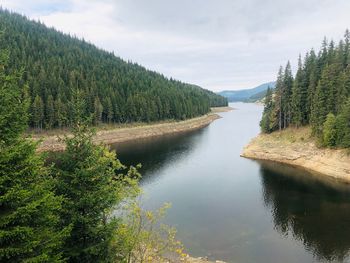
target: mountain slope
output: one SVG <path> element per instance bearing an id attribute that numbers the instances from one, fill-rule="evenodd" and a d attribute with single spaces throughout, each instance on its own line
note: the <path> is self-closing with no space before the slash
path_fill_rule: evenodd
<path id="1" fill-rule="evenodd" d="M 250 102 L 258 100 L 264 97 L 268 88 L 268 87 L 273 88 L 274 88 L 276 83 L 274 82 L 268 82 L 251 89 L 237 90 L 228 90 L 219 92 L 218 94 L 227 98 L 229 102 L 241 101 L 246 102 Z"/>
<path id="2" fill-rule="evenodd" d="M 210 106 L 223 106 L 227 104 L 227 100 L 212 92 L 202 89 L 197 86 L 166 78 L 162 75 L 144 68 L 134 63 L 126 62 L 113 54 L 102 50 L 89 43 L 59 32 L 38 22 L 31 21 L 20 15 L 0 9 L 0 30 L 4 32 L 0 39 L 0 47 L 8 50 L 10 59 L 7 71 L 15 71 L 23 68 L 24 70 L 21 83 L 27 83 L 29 87 L 29 94 L 31 101 L 31 126 L 39 128 L 64 127 L 72 124 L 74 117 L 74 101 L 77 96 L 85 99 L 82 111 L 85 116 L 92 116 L 93 123 L 111 122 L 154 121 L 168 119 L 184 119 L 202 115 L 210 111 Z"/>

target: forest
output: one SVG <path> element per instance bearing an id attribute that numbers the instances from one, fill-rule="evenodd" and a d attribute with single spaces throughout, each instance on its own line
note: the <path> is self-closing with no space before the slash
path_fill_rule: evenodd
<path id="1" fill-rule="evenodd" d="M 337 44 L 333 41 L 328 41 L 325 37 L 322 43 L 321 49 L 317 52 L 313 49 L 306 53 L 304 59 L 299 55 L 298 64 L 298 68 L 294 77 L 292 73 L 290 62 L 284 68 L 280 67 L 278 74 L 275 91 L 268 90 L 265 100 L 265 105 L 263 115 L 260 124 L 262 132 L 269 133 L 289 127 L 311 126 L 313 136 L 317 138 L 318 143 L 322 146 L 346 148 L 350 148 L 350 33 L 347 29 L 343 39 Z"/>
<path id="2" fill-rule="evenodd" d="M 226 99 L 210 91 L 166 77 L 160 74 L 146 69 L 138 64 L 124 61 L 113 53 L 102 50 L 84 40 L 60 32 L 52 28 L 48 28 L 40 22 L 32 21 L 21 15 L 0 8 L 0 29 L 2 33 L 0 40 L 0 47 L 9 51 L 10 55 L 6 73 L 10 74 L 17 71 L 22 71 L 20 85 L 27 86 L 29 97 L 29 126 L 38 129 L 45 129 L 69 127 L 73 125 L 74 110 L 73 106 L 74 96 L 83 96 L 86 101 L 83 111 L 85 115 L 90 117 L 91 121 L 95 126 L 101 123 L 147 122 L 170 119 L 183 120 L 208 113 L 211 107 L 228 105 Z"/>
<path id="3" fill-rule="evenodd" d="M 176 230 L 164 225 L 160 228 L 160 221 L 165 214 L 168 204 L 155 211 L 148 211 L 141 209 L 136 198 L 140 194 L 138 166 L 125 167 L 117 158 L 116 154 L 106 146 L 93 144 L 92 138 L 94 131 L 90 126 L 90 118 L 85 113 L 86 99 L 81 96 L 75 96 L 71 101 L 74 114 L 71 135 L 64 138 L 66 149 L 50 161 L 47 156 L 37 152 L 38 144 L 26 136 L 30 103 L 31 99 L 26 88 L 23 88 L 22 71 L 15 71 L 10 74 L 6 71 L 10 58 L 10 52 L 0 48 L 0 262 L 22 263 L 26 262 L 39 263 L 59 263 L 63 262 L 76 263 L 94 263 L 171 262 L 167 258 L 170 254 L 180 258 L 186 257 L 181 243 L 175 239 Z"/>

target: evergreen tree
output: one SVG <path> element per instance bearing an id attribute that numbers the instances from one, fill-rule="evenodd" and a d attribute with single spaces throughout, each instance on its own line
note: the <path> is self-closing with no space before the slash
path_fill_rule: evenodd
<path id="1" fill-rule="evenodd" d="M 63 262 L 60 252 L 61 244 L 66 231 L 59 230 L 59 219 L 58 215 L 61 208 L 61 198 L 54 196 L 52 189 L 52 178 L 44 166 L 44 161 L 36 152 L 36 144 L 28 139 L 24 138 L 22 134 L 26 128 L 28 104 L 25 94 L 25 88 L 20 85 L 21 74 L 6 75 L 7 55 L 1 51 L 0 60 L 0 211 L 0 262 Z"/>
<path id="2" fill-rule="evenodd" d="M 47 100 L 46 107 L 46 115 L 45 113 L 46 119 L 46 123 L 45 127 L 50 129 L 51 128 L 53 127 L 56 121 L 55 118 L 56 117 L 55 115 L 54 100 L 52 95 L 49 95 Z"/>
<path id="3" fill-rule="evenodd" d="M 102 120 L 103 107 L 101 103 L 99 98 L 97 97 L 96 96 L 94 103 L 94 123 L 95 125 L 99 124 Z"/>
<path id="4" fill-rule="evenodd" d="M 74 90 L 78 88 L 86 99 L 83 111 L 85 117 L 99 113 L 95 106 L 95 98 L 99 98 L 103 108 L 102 122 L 128 122 L 140 120 L 149 121 L 190 118 L 208 113 L 213 106 L 227 106 L 227 100 L 211 91 L 205 90 L 197 86 L 166 78 L 162 75 L 131 62 L 126 62 L 113 54 L 102 50 L 86 42 L 46 27 L 41 23 L 31 21 L 24 17 L 7 11 L 0 8 L 0 30 L 5 29 L 3 39 L 0 39 L 0 46 L 8 49 L 12 54 L 8 69 L 13 72 L 25 64 L 26 70 L 22 80 L 28 82 L 30 98 L 32 102 L 30 110 L 31 116 L 30 125 L 36 128 L 47 128 L 69 126 L 74 122 L 74 115 L 71 103 L 74 99 Z M 61 110 L 57 113 L 52 114 L 56 109 L 52 106 L 56 101 Z M 138 98 L 143 98 L 140 107 L 136 108 Z M 153 106 L 156 96 L 161 99 L 156 103 L 157 109 Z M 97 123 L 99 118 L 92 118 L 91 122 Z M 163 114 L 153 114 L 158 111 L 163 111 Z M 172 103 L 174 107 L 170 110 Z M 137 115 L 141 112 L 142 116 Z"/>
<path id="5" fill-rule="evenodd" d="M 68 259 L 68 262 L 92 262 L 114 262 L 117 253 L 112 246 L 114 235 L 118 222 L 118 218 L 114 217 L 112 213 L 120 202 L 126 198 L 138 193 L 137 180 L 139 176 L 135 168 L 131 168 L 125 176 L 119 171 L 125 168 L 116 157 L 115 152 L 110 152 L 107 147 L 93 144 L 92 138 L 94 133 L 87 125 L 89 121 L 82 112 L 85 102 L 77 88 L 75 99 L 72 103 L 73 110 L 76 122 L 73 126 L 72 137 L 65 137 L 66 149 L 59 158 L 56 170 L 57 184 L 57 193 L 65 198 L 61 216 L 61 222 L 63 226 L 67 227 L 71 226 L 71 232 L 64 245 L 63 252 L 64 257 Z"/>
<path id="6" fill-rule="evenodd" d="M 328 42 L 326 38 L 323 41 L 321 49 L 317 57 L 313 49 L 306 54 L 304 61 L 299 56 L 298 65 L 298 69 L 294 80 L 292 75 L 289 62 L 284 70 L 280 68 L 277 79 L 275 93 L 272 100 L 272 107 L 271 114 L 265 114 L 270 110 L 265 106 L 264 112 L 261 123 L 262 132 L 270 132 L 279 129 L 287 128 L 291 123 L 298 127 L 302 125 L 311 125 L 312 130 L 314 135 L 327 146 L 336 147 L 350 147 L 349 112 L 350 105 L 348 101 L 350 96 L 350 70 L 349 66 L 350 42 L 350 33 L 347 29 L 343 40 L 340 40 L 338 46 L 332 41 Z M 267 124 L 270 123 L 270 130 Z"/>
<path id="7" fill-rule="evenodd" d="M 298 127 L 302 125 L 304 122 L 304 114 L 303 110 L 305 105 L 306 105 L 306 101 L 302 99 L 306 97 L 306 95 L 303 91 L 303 73 L 301 57 L 299 57 L 298 66 L 298 70 L 293 84 L 291 101 L 292 121 L 293 124 Z"/>
<path id="8" fill-rule="evenodd" d="M 265 98 L 264 105 L 264 109 L 262 118 L 260 122 L 260 126 L 263 132 L 265 133 L 269 133 L 272 131 L 271 122 L 273 106 L 272 91 L 270 88 L 271 87 L 268 87 Z"/>
<path id="9" fill-rule="evenodd" d="M 274 120 L 271 124 L 272 128 L 272 132 L 273 131 L 278 129 L 281 130 L 283 125 L 283 106 L 282 108 L 284 96 L 283 95 L 283 84 L 284 74 L 283 69 L 284 68 L 280 67 L 277 78 L 275 90 L 275 106 L 273 110 L 273 116 L 271 120 Z"/>
<path id="10" fill-rule="evenodd" d="M 57 127 L 60 128 L 61 128 L 67 124 L 67 120 L 66 115 L 67 117 L 66 109 L 65 105 L 62 102 L 60 98 L 58 98 L 55 102 L 54 106 L 55 108 L 54 113 L 55 111 L 55 119 L 57 123 Z"/>
<path id="11" fill-rule="evenodd" d="M 44 128 L 43 127 L 44 115 L 44 105 L 42 100 L 40 96 L 37 95 L 34 100 L 32 104 L 32 108 L 31 112 L 32 116 L 32 120 L 35 128 L 40 129 Z"/>
<path id="12" fill-rule="evenodd" d="M 336 119 L 334 115 L 335 114 L 329 113 L 327 116 L 323 126 L 323 145 L 332 147 L 336 146 L 337 133 L 336 126 Z"/>
<path id="13" fill-rule="evenodd" d="M 116 207 L 134 188 L 136 184 L 131 181 L 138 174 L 133 170 L 126 176 L 120 174 L 119 170 L 124 168 L 116 157 L 115 153 L 109 151 L 106 147 L 94 145 L 92 141 L 92 137 L 93 133 L 85 125 L 78 123 L 73 130 L 73 137 L 65 139 L 67 147 L 60 159 L 60 164 L 57 170 L 58 186 L 58 193 L 63 195 L 65 199 L 62 217 L 62 224 L 66 226 L 72 225 L 72 229 L 70 237 L 66 241 L 63 252 L 65 257 L 68 258 L 68 262 L 113 262 L 115 254 L 111 246 L 118 221 L 111 215 Z"/>
<path id="14" fill-rule="evenodd" d="M 336 124 L 337 138 L 336 145 L 340 147 L 350 148 L 350 96 L 347 101 L 344 105 L 342 110 L 338 116 L 336 118 Z"/>
<path id="15" fill-rule="evenodd" d="M 283 121 L 283 128 L 287 128 L 291 122 L 292 116 L 292 97 L 293 77 L 289 60 L 284 71 L 283 87 L 282 94 L 282 101 Z"/>

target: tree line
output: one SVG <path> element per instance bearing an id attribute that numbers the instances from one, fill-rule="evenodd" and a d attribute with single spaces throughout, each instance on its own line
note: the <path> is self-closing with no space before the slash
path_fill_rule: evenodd
<path id="1" fill-rule="evenodd" d="M 260 124 L 262 131 L 266 133 L 284 129 L 291 126 L 296 127 L 310 125 L 312 129 L 312 134 L 317 138 L 321 145 L 332 147 L 350 147 L 350 33 L 347 29 L 343 37 L 337 45 L 333 40 L 329 41 L 324 37 L 321 48 L 317 54 L 312 48 L 303 59 L 299 55 L 298 68 L 295 76 L 293 76 L 290 63 L 288 62 L 285 68 L 280 67 L 277 78 L 276 87 L 274 91 L 270 90 L 266 93 L 264 112 Z"/>
<path id="2" fill-rule="evenodd" d="M 20 15 L 0 8 L 0 28 L 3 32 L 0 41 L 1 47 L 8 50 L 11 54 L 6 71 L 10 73 L 22 69 L 23 73 L 21 81 L 27 84 L 30 101 L 29 112 L 29 126 L 36 128 L 44 129 L 70 127 L 74 122 L 71 117 L 74 110 L 73 105 L 76 89 L 80 90 L 87 103 L 83 109 L 86 116 L 91 116 L 92 124 L 107 123 L 144 122 L 171 119 L 181 120 L 209 113 L 211 107 L 228 105 L 226 99 L 210 91 L 166 77 L 158 73 L 146 69 L 138 64 L 124 61 L 112 53 L 104 51 L 85 41 L 69 35 L 64 34 L 39 22 L 32 21 Z"/>
<path id="3" fill-rule="evenodd" d="M 160 209 L 156 212 L 144 211 L 137 205 L 135 197 L 139 194 L 138 180 L 140 176 L 136 167 L 124 167 L 116 157 L 116 154 L 103 145 L 96 145 L 92 143 L 93 130 L 88 127 L 90 118 L 85 115 L 85 107 L 87 102 L 78 91 L 72 102 L 74 113 L 72 129 L 72 136 L 64 138 L 66 149 L 56 157 L 55 163 L 49 164 L 47 159 L 37 152 L 37 143 L 24 136 L 29 118 L 28 109 L 30 105 L 29 87 L 22 81 L 22 72 L 8 73 L 9 52 L 0 49 L 0 262 L 20 263 L 24 262 L 41 263 L 79 262 L 92 263 L 171 262 L 166 258 L 171 252 L 182 257 L 186 256 L 182 251 L 182 246 L 175 238 L 175 230 L 168 227 L 156 230 L 166 207 Z M 130 203 L 130 208 L 124 205 Z"/>

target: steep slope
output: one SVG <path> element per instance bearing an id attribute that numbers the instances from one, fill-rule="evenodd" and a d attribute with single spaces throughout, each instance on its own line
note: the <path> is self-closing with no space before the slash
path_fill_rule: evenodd
<path id="1" fill-rule="evenodd" d="M 141 66 L 134 63 L 124 61 L 112 53 L 106 52 L 83 40 L 80 40 L 47 27 L 41 23 L 29 20 L 23 16 L 0 9 L 0 30 L 4 32 L 0 39 L 1 48 L 8 49 L 10 58 L 10 66 L 7 71 L 23 68 L 24 72 L 20 82 L 28 84 L 31 103 L 31 118 L 30 123 L 32 127 L 41 128 L 63 127 L 71 125 L 76 114 L 73 104 L 77 97 L 84 98 L 85 102 L 81 110 L 83 115 L 90 116 L 95 124 L 102 122 L 117 122 L 152 121 L 168 119 L 185 119 L 202 115 L 210 111 L 210 106 L 223 106 L 228 105 L 226 99 L 214 93 L 186 83 L 167 78 L 160 74 L 148 70 Z"/>
<path id="2" fill-rule="evenodd" d="M 253 102 L 260 99 L 264 97 L 268 88 L 268 87 L 273 88 L 274 88 L 276 83 L 274 82 L 268 82 L 251 89 L 237 90 L 228 90 L 219 92 L 218 94 L 225 97 L 231 102 L 239 101 L 248 102 Z"/>

